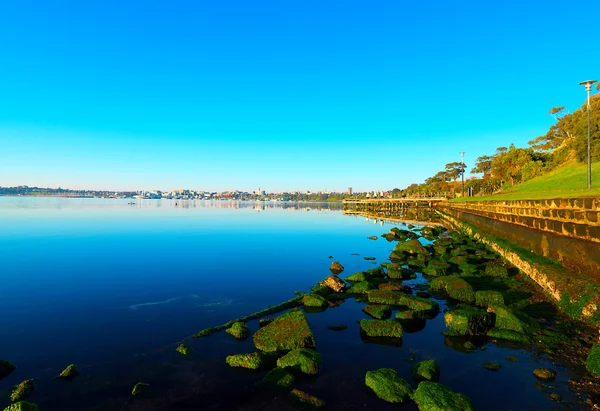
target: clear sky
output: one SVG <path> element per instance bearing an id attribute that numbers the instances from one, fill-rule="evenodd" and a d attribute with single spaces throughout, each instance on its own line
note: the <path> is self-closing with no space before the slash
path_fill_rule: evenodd
<path id="1" fill-rule="evenodd" d="M 402 188 L 433 175 L 466 152 L 465 161 L 470 168 L 478 155 L 492 154 L 497 146 L 526 146 L 527 141 L 545 133 L 554 120 L 546 113 L 552 106 L 565 105 L 573 111 L 586 100 L 580 81 L 600 77 L 600 64 L 598 20 L 600 8 L 599 0 L 419 1 L 298 0 L 210 1 L 48 1 L 6 0 L 0 6 L 0 186 L 20 185 L 101 189 L 170 189 L 187 188 L 206 190 L 343 190 L 351 186 L 356 191 Z"/>

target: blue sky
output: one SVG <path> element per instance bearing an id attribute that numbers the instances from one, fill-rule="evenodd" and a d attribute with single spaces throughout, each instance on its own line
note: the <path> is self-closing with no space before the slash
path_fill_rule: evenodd
<path id="1" fill-rule="evenodd" d="M 600 55 L 595 50 L 600 36 L 595 26 L 600 8 L 598 0 L 580 1 L 387 1 L 133 1 L 18 1 L 4 1 L 0 7 L 0 186 L 20 185 L 104 189 L 163 189 L 190 188 L 206 190 L 344 190 L 351 185 L 355 191 L 401 188 L 429 177 L 466 152 L 465 161 L 470 168 L 478 155 L 492 154 L 497 146 L 526 146 L 527 141 L 545 133 L 554 120 L 546 113 L 553 106 L 564 105 L 574 111 L 586 98 L 579 81 L 600 77 Z"/>

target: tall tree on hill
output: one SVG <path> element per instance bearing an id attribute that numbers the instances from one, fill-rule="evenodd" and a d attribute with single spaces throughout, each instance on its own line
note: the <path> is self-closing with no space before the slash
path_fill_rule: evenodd
<path id="1" fill-rule="evenodd" d="M 492 163 L 492 172 L 496 178 L 508 182 L 513 186 L 521 182 L 539 175 L 544 171 L 544 167 L 547 160 L 548 156 L 541 153 L 536 153 L 532 148 L 516 148 L 512 143 L 509 149 L 495 158 Z"/>
<path id="2" fill-rule="evenodd" d="M 465 167 L 464 163 L 460 162 L 453 162 L 445 165 L 445 171 L 447 178 L 452 180 L 455 182 L 460 177 L 462 172 Z"/>
<path id="3" fill-rule="evenodd" d="M 492 166 L 493 159 L 497 156 L 490 156 L 484 155 L 477 158 L 475 162 L 475 167 L 470 171 L 472 174 L 476 174 L 483 173 L 483 179 L 487 178 L 491 176 Z"/>

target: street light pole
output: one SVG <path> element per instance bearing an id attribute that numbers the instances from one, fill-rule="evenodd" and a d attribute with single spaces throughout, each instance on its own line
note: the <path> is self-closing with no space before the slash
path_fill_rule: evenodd
<path id="1" fill-rule="evenodd" d="M 465 152 L 460 152 L 461 158 L 461 166 L 462 184 L 462 198 L 464 198 L 464 170 L 465 172 L 464 158 Z"/>
<path id="2" fill-rule="evenodd" d="M 588 80 L 580 83 L 580 85 L 585 86 L 587 93 L 587 127 L 588 131 L 587 146 L 587 189 L 591 191 L 591 149 L 590 126 L 590 109 L 591 111 L 590 96 L 591 86 L 598 81 L 596 80 Z"/>

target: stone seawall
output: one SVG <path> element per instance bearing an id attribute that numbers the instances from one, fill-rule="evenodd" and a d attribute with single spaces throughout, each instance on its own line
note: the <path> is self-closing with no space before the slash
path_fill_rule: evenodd
<path id="1" fill-rule="evenodd" d="M 495 201 L 467 202 L 458 203 L 448 202 L 437 204 L 442 208 L 466 212 L 495 220 L 502 221 L 564 236 L 600 243 L 600 198 L 577 198 L 573 199 L 525 200 Z"/>

